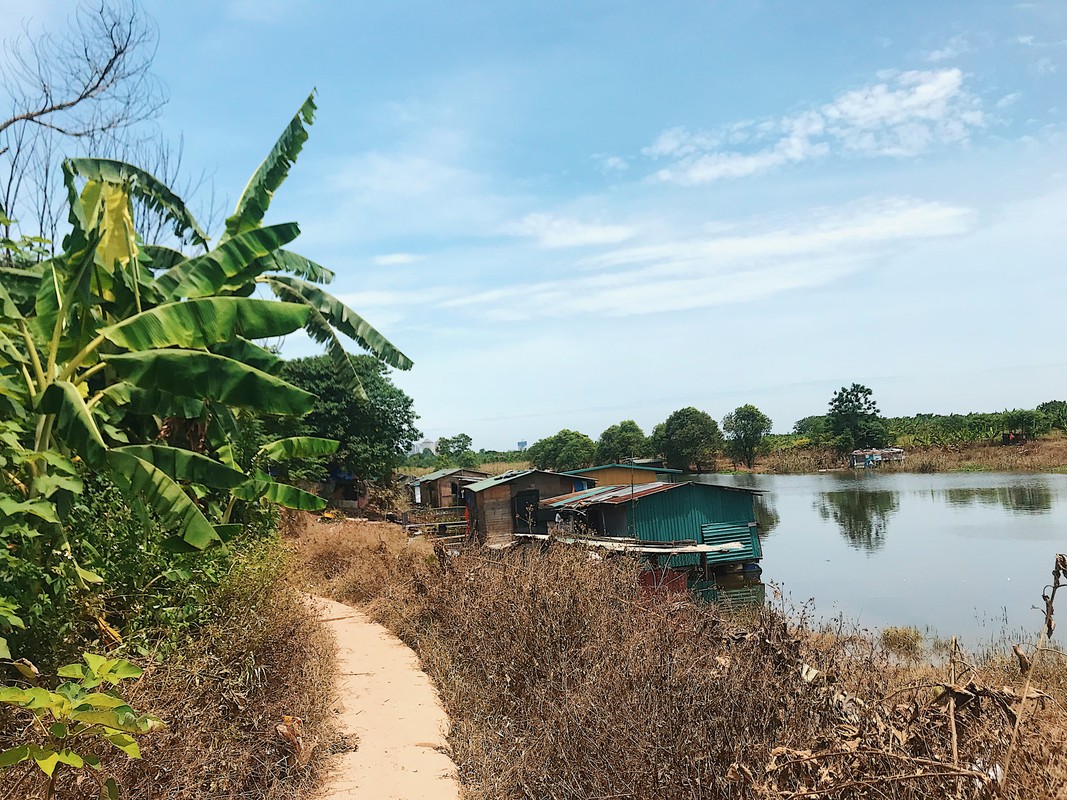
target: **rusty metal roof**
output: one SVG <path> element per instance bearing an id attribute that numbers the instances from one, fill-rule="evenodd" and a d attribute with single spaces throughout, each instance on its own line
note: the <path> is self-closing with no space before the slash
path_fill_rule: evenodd
<path id="1" fill-rule="evenodd" d="M 546 470 L 528 469 L 526 470 L 514 470 L 497 475 L 469 485 L 464 488 L 476 493 L 495 486 L 507 483 L 518 478 L 537 473 L 537 474 L 550 475 L 571 480 L 582 480 L 588 483 L 595 483 L 595 478 L 558 473 Z"/>
<path id="2" fill-rule="evenodd" d="M 663 474 L 682 474 L 683 470 L 663 467 L 654 467 L 635 464 L 629 464 L 611 463 L 580 469 L 572 470 L 568 470 L 566 474 L 580 475 L 605 469 L 614 468 L 658 473 Z"/>

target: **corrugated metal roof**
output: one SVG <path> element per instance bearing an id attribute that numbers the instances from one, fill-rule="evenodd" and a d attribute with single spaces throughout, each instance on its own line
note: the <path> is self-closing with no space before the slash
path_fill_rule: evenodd
<path id="1" fill-rule="evenodd" d="M 562 473 L 558 473 L 546 470 L 528 469 L 530 470 L 516 470 L 503 473 L 469 485 L 464 488 L 476 493 L 495 486 L 500 485 L 531 474 L 541 474 L 573 479 L 574 476 Z M 595 482 L 594 478 L 580 478 L 578 479 L 590 482 Z"/>
<path id="2" fill-rule="evenodd" d="M 450 475 L 459 472 L 474 472 L 480 475 L 487 475 L 487 473 L 467 468 L 447 468 L 432 472 L 417 478 L 415 482 L 430 482 Z"/>
<path id="3" fill-rule="evenodd" d="M 674 483 L 658 481 L 644 484 L 628 485 L 606 485 L 541 501 L 542 506 L 559 509 L 581 509 L 600 504 L 608 504 L 617 505 L 640 499 L 656 493 L 679 489 L 685 486 L 695 486 L 742 492 L 759 495 L 761 491 L 748 488 L 691 482 Z"/>
<path id="4" fill-rule="evenodd" d="M 651 467 L 649 466 L 613 463 L 580 469 L 567 471 L 563 474 L 577 475 L 598 470 L 612 468 L 630 469 L 635 470 L 667 474 L 683 474 L 682 470 L 663 467 Z"/>

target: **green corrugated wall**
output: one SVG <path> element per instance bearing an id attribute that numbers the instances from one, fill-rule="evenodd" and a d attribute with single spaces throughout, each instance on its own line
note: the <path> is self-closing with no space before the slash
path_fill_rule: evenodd
<path id="1" fill-rule="evenodd" d="M 756 522 L 754 496 L 746 492 L 731 491 L 717 487 L 690 485 L 656 493 L 633 501 L 630 519 L 631 530 L 628 534 L 647 541 L 701 540 L 701 525 L 708 523 L 736 522 L 741 523 Z M 670 564 L 678 567 L 699 564 L 699 556 L 672 556 Z"/>

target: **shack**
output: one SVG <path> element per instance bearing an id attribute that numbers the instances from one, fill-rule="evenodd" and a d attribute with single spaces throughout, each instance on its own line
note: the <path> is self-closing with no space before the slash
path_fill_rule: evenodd
<path id="1" fill-rule="evenodd" d="M 481 481 L 489 477 L 489 473 L 465 468 L 451 468 L 438 470 L 416 479 L 413 485 L 414 499 L 415 504 L 437 508 L 457 507 L 462 505 L 461 491 L 464 486 Z"/>
<path id="2" fill-rule="evenodd" d="M 708 568 L 726 570 L 758 565 L 762 555 L 755 510 L 755 498 L 760 491 L 746 488 L 690 482 L 673 483 L 659 481 L 646 484 L 601 486 L 542 501 L 543 517 L 559 517 L 563 524 L 556 527 L 565 534 L 605 540 L 610 546 L 612 542 L 641 555 L 655 567 L 686 569 L 700 567 L 703 574 L 691 574 L 692 581 L 706 579 Z"/>
<path id="3" fill-rule="evenodd" d="M 905 458 L 905 451 L 901 448 L 870 448 L 853 450 L 849 455 L 849 466 L 853 468 L 876 468 L 887 462 L 903 462 Z"/>
<path id="4" fill-rule="evenodd" d="M 655 482 L 675 482 L 683 474 L 681 470 L 668 468 L 660 466 L 650 466 L 635 464 L 625 464 L 613 463 L 575 470 L 568 470 L 565 474 L 594 478 L 598 485 L 618 485 L 645 484 Z"/>
<path id="5" fill-rule="evenodd" d="M 595 484 L 595 479 L 540 470 L 522 470 L 509 472 L 464 486 L 462 492 L 468 510 L 469 534 L 482 543 L 495 544 L 509 544 L 516 533 L 548 533 L 547 521 L 537 513 L 541 500 L 588 489 Z"/>

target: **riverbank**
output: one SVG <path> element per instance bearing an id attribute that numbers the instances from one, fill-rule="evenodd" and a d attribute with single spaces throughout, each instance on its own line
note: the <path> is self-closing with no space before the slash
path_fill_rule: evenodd
<path id="1" fill-rule="evenodd" d="M 1050 699 L 1021 706 L 1019 669 L 1013 658 L 997 655 L 954 657 L 951 664 L 924 666 L 909 663 L 877 641 L 847 630 L 815 627 L 782 607 L 732 616 L 686 599 L 646 596 L 636 590 L 635 564 L 628 560 L 599 561 L 563 546 L 521 557 L 475 551 L 449 558 L 391 525 L 343 522 L 311 525 L 294 544 L 302 582 L 339 600 L 358 603 L 415 649 L 438 688 L 452 722 L 450 741 L 467 798 L 608 796 L 613 797 L 865 797 L 873 784 L 884 798 L 984 797 L 1000 777 L 1016 714 L 1024 715 L 1004 797 L 1052 798 L 1067 781 L 1067 759 L 1063 747 L 1067 686 L 1063 666 L 1048 659 L 1034 669 L 1033 682 Z"/>
<path id="2" fill-rule="evenodd" d="M 994 444 L 975 443 L 949 447 L 905 447 L 905 461 L 896 463 L 888 462 L 878 469 L 886 471 L 925 473 L 952 472 L 1031 472 L 1052 473 L 1067 472 L 1067 436 L 1049 436 L 1018 446 L 1002 446 Z M 780 474 L 805 474 L 845 468 L 840 457 L 832 450 L 825 448 L 798 448 L 780 450 L 760 457 L 752 470 L 741 468 L 736 470 Z"/>

